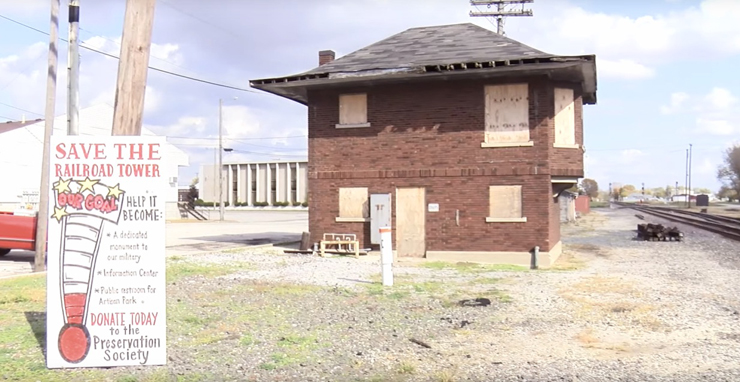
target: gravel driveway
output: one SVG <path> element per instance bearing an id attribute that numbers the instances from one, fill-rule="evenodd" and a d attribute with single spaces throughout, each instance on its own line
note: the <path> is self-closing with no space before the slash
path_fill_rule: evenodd
<path id="1" fill-rule="evenodd" d="M 285 255 L 275 249 L 244 253 L 228 253 L 172 258 L 173 268 L 184 274 L 168 283 L 169 374 L 199 380 L 300 381 L 740 381 L 740 282 L 740 245 L 709 233 L 685 227 L 685 242 L 642 242 L 633 240 L 637 219 L 632 211 L 601 209 L 562 229 L 565 253 L 554 270 L 529 271 L 508 267 L 482 267 L 464 264 L 405 262 L 396 265 L 396 286 L 384 289 L 379 284 L 379 261 L 377 257 L 323 259 L 304 255 Z M 200 267 L 220 267 L 222 276 L 199 276 L 187 269 L 196 265 Z M 460 300 L 484 298 L 492 302 L 486 306 L 460 306 Z M 125 373 L 149 373 L 150 369 L 126 369 Z"/>

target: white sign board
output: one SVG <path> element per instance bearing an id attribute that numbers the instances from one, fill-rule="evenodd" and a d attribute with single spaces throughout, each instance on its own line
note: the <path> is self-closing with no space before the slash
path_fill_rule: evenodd
<path id="1" fill-rule="evenodd" d="M 428 212 L 439 212 L 439 204 L 435 203 L 429 203 L 428 206 Z"/>
<path id="2" fill-rule="evenodd" d="M 167 178 L 163 175 L 165 138 L 146 136 L 52 136 L 51 144 L 47 282 L 47 367 L 52 368 L 162 365 L 166 363 L 165 227 L 164 210 Z"/>

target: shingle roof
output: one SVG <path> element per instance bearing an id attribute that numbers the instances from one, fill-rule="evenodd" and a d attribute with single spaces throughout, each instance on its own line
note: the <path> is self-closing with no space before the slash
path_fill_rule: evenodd
<path id="1" fill-rule="evenodd" d="M 342 72 L 379 69 L 400 69 L 434 65 L 446 65 L 462 63 L 550 57 L 554 56 L 470 23 L 412 28 L 349 54 L 303 74 Z"/>
<path id="2" fill-rule="evenodd" d="M 277 78 L 260 79 L 249 81 L 251 86 L 307 105 L 307 87 L 383 81 L 444 79 L 477 78 L 530 74 L 547 75 L 554 79 L 582 83 L 585 103 L 591 104 L 596 102 L 596 78 L 595 55 L 573 56 L 559 56 L 543 52 L 471 23 L 458 24 L 412 28 L 397 34 L 306 72 Z"/>
<path id="3" fill-rule="evenodd" d="M 26 122 L 20 121 L 11 121 L 0 123 L 0 134 L 17 129 L 18 128 L 31 124 L 37 123 L 38 122 L 43 120 L 41 119 L 36 119 L 38 120 L 24 121 Z"/>

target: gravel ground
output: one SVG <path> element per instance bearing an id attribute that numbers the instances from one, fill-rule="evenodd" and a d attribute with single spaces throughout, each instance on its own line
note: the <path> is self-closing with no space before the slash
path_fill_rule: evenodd
<path id="1" fill-rule="evenodd" d="M 379 284 L 379 258 L 324 258 L 302 255 L 285 255 L 275 249 L 249 252 L 190 256 L 175 261 L 233 267 L 235 272 L 221 277 L 186 277 L 173 282 L 168 286 L 169 374 L 190 376 L 200 380 L 321 381 L 740 381 L 740 320 L 739 243 L 686 226 L 684 242 L 644 242 L 633 240 L 638 220 L 630 210 L 601 209 L 562 229 L 565 252 L 555 270 L 532 271 L 503 268 L 404 262 L 395 265 L 396 286 L 384 289 Z M 489 306 L 460 306 L 457 301 L 475 298 L 490 298 Z M 652 222 L 676 225 L 647 217 Z"/>

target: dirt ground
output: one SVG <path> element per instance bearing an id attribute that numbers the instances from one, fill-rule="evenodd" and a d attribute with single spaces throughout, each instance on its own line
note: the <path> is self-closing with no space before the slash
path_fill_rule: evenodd
<path id="1" fill-rule="evenodd" d="M 565 253 L 552 270 L 530 270 L 517 267 L 410 261 L 395 265 L 395 286 L 381 287 L 379 258 L 324 258 L 302 255 L 286 255 L 276 248 L 248 252 L 236 251 L 168 258 L 168 366 L 158 367 L 52 372 L 43 369 L 43 356 L 26 321 L 39 323 L 43 315 L 27 315 L 28 311 L 43 311 L 43 299 L 20 299 L 11 295 L 0 298 L 4 310 L 0 315 L 0 376 L 12 380 L 144 380 L 340 381 L 740 381 L 737 359 L 740 355 L 740 297 L 738 243 L 685 226 L 685 242 L 642 242 L 633 240 L 638 220 L 630 210 L 595 209 L 589 216 L 562 228 Z"/>

